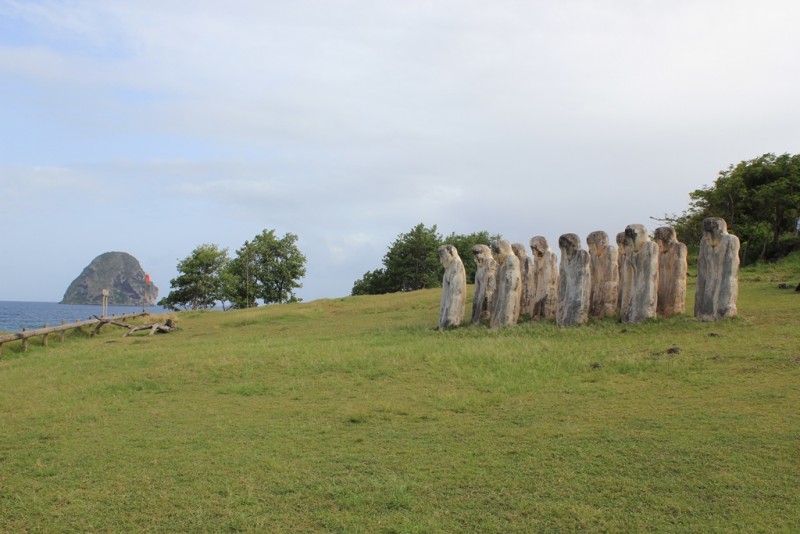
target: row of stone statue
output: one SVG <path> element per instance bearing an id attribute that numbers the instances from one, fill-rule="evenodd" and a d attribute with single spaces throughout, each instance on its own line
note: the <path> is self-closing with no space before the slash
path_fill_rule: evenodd
<path id="1" fill-rule="evenodd" d="M 587 235 L 588 251 L 582 249 L 579 237 L 571 232 L 559 237 L 561 259 L 558 265 L 556 255 L 542 236 L 533 237 L 530 241 L 532 256 L 528 256 L 524 245 L 496 239 L 490 246 L 476 245 L 472 250 L 477 267 L 471 324 L 488 321 L 491 328 L 515 325 L 522 315 L 534 320 L 554 319 L 560 327 L 586 323 L 589 318 L 619 317 L 623 323 L 637 323 L 650 318 L 671 316 L 685 312 L 687 273 L 687 247 L 677 240 L 675 231 L 668 227 L 657 228 L 651 241 L 644 225 L 632 224 L 616 236 L 617 247 L 610 245 L 607 232 L 597 231 Z M 694 316 L 701 321 L 712 321 L 735 316 L 737 311 L 739 252 L 739 238 L 727 232 L 727 223 L 722 218 L 708 218 L 703 221 L 703 230 L 698 259 Z M 466 300 L 466 276 L 462 260 L 453 245 L 439 247 L 440 260 L 445 269 L 442 285 L 439 328 L 444 329 L 460 326 L 464 319 Z"/>

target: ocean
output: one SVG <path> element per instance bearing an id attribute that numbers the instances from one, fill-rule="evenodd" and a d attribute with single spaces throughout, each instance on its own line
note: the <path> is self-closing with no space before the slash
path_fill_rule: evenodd
<path id="1" fill-rule="evenodd" d="M 71 322 L 90 319 L 95 315 L 100 316 L 103 308 L 99 305 L 81 305 L 38 302 L 24 302 L 0 301 L 0 332 L 17 332 L 25 328 L 29 329 L 40 328 L 46 324 L 50 326 L 60 325 L 62 321 Z M 134 313 L 142 310 L 142 306 L 120 306 L 108 305 L 108 315 L 117 315 Z M 145 307 L 145 310 L 153 314 L 169 313 L 171 311 L 158 306 Z"/>

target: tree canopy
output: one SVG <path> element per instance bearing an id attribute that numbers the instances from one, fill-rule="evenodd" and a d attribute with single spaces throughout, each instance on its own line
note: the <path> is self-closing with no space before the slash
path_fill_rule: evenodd
<path id="1" fill-rule="evenodd" d="M 389 293 L 403 291 L 409 291 L 440 286 L 443 272 L 438 256 L 438 248 L 443 244 L 452 244 L 457 248 L 464 264 L 468 280 L 473 279 L 475 270 L 471 249 L 476 243 L 489 244 L 490 234 L 485 231 L 464 235 L 452 233 L 445 239 L 437 232 L 437 226 L 426 227 L 423 223 L 419 223 L 408 232 L 400 234 L 389 247 L 382 261 L 383 267 L 366 273 L 353 284 L 352 295 Z"/>
<path id="2" fill-rule="evenodd" d="M 705 217 L 720 217 L 726 220 L 730 232 L 738 236 L 742 244 L 742 259 L 746 263 L 761 259 L 783 256 L 799 244 L 795 234 L 796 222 L 800 214 L 800 155 L 783 154 L 779 156 L 769 153 L 751 160 L 743 161 L 720 172 L 714 184 L 691 192 L 689 209 L 679 216 L 666 217 L 662 220 L 674 227 L 681 240 L 692 246 L 698 245 L 702 236 L 701 223 Z"/>
<path id="3" fill-rule="evenodd" d="M 170 281 L 171 292 L 159 301 L 158 305 L 172 309 L 205 309 L 213 307 L 217 301 L 224 299 L 222 277 L 228 262 L 227 249 L 221 249 L 215 244 L 203 244 L 195 248 L 190 255 L 178 263 L 177 268 L 179 275 Z"/>
<path id="4" fill-rule="evenodd" d="M 293 291 L 303 285 L 298 281 L 305 276 L 306 259 L 297 246 L 298 236 L 289 232 L 279 239 L 273 230 L 264 230 L 237 250 L 235 259 L 228 258 L 228 249 L 221 249 L 215 244 L 199 246 L 186 258 L 178 263 L 179 276 L 171 281 L 172 291 L 158 304 L 174 309 L 183 308 L 200 309 L 213 307 L 217 302 L 230 302 L 234 308 L 255 307 L 259 298 L 265 303 L 285 303 L 299 300 Z"/>

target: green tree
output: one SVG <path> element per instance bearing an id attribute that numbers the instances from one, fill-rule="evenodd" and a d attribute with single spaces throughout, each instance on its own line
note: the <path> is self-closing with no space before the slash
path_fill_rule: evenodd
<path id="1" fill-rule="evenodd" d="M 265 230 L 237 251 L 237 257 L 232 263 L 231 272 L 240 278 L 235 295 L 234 304 L 239 307 L 255 304 L 255 299 L 261 299 L 266 303 L 281 303 L 299 301 L 293 291 L 303 285 L 298 281 L 306 275 L 306 258 L 297 246 L 298 235 L 287 233 L 281 238 L 276 237 L 274 230 Z"/>
<path id="2" fill-rule="evenodd" d="M 383 267 L 366 273 L 354 283 L 351 295 L 378 294 L 407 291 L 441 286 L 443 271 L 438 255 L 438 248 L 443 244 L 452 244 L 457 248 L 464 264 L 468 280 L 474 279 L 475 266 L 471 249 L 476 244 L 488 244 L 492 238 L 489 233 L 485 231 L 464 235 L 452 233 L 444 241 L 438 233 L 436 224 L 429 228 L 420 223 L 406 233 L 401 233 L 390 246 L 382 261 Z"/>
<path id="3" fill-rule="evenodd" d="M 158 304 L 166 308 L 175 309 L 205 309 L 214 307 L 216 302 L 224 299 L 222 276 L 228 262 L 228 250 L 219 248 L 217 244 L 204 244 L 195 248 L 190 255 L 178 263 L 177 268 L 179 275 L 170 281 L 171 290 L 169 294 L 160 300 Z"/>
<path id="4" fill-rule="evenodd" d="M 792 237 L 796 221 L 800 213 L 800 155 L 783 154 L 779 156 L 769 153 L 751 160 L 743 161 L 720 172 L 713 185 L 690 192 L 690 208 L 681 215 L 659 219 L 674 227 L 680 238 L 690 246 L 697 246 L 702 236 L 700 225 L 705 217 L 721 217 L 725 219 L 731 232 L 739 236 L 742 243 L 742 256 L 745 263 L 755 260 L 784 255 L 791 250 L 781 244 L 782 238 L 790 241 L 789 246 L 797 246 L 797 239 Z"/>
<path id="5" fill-rule="evenodd" d="M 256 277 L 256 270 L 254 266 L 255 255 L 251 243 L 247 240 L 243 246 L 236 251 L 236 255 L 228 264 L 227 268 L 223 274 L 223 282 L 226 298 L 233 308 L 248 308 L 257 306 L 256 293 L 257 282 Z"/>

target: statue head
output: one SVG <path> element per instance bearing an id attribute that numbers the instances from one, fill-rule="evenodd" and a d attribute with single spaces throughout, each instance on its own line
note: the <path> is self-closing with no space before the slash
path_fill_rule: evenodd
<path id="1" fill-rule="evenodd" d="M 702 225 L 704 237 L 711 245 L 715 247 L 719 245 L 723 236 L 727 234 L 727 224 L 724 219 L 715 217 L 704 218 Z"/>
<path id="2" fill-rule="evenodd" d="M 491 257 L 491 252 L 490 248 L 486 245 L 482 244 L 477 244 L 472 247 L 472 252 L 477 266 L 482 267 L 487 259 Z"/>
<path id="3" fill-rule="evenodd" d="M 640 224 L 631 224 L 626 227 L 625 232 L 625 246 L 627 252 L 638 252 L 649 239 L 645 226 Z"/>
<path id="4" fill-rule="evenodd" d="M 502 265 L 507 257 L 513 254 L 509 241 L 502 239 L 492 241 L 491 248 L 492 253 L 496 256 L 496 260 L 498 264 Z"/>
<path id="5" fill-rule="evenodd" d="M 581 250 L 581 241 L 577 234 L 571 233 L 560 235 L 559 242 L 559 247 L 564 257 L 568 258 L 572 258 L 577 251 Z"/>
<path id="6" fill-rule="evenodd" d="M 447 244 L 449 245 L 443 245 L 438 248 L 438 253 L 441 264 L 447 269 L 457 258 L 460 259 L 458 252 L 455 246 Z"/>
<path id="7" fill-rule="evenodd" d="M 654 241 L 659 245 L 660 252 L 665 253 L 669 250 L 670 244 L 677 242 L 676 231 L 670 227 L 660 227 L 654 230 Z"/>
<path id="8" fill-rule="evenodd" d="M 513 252 L 521 262 L 524 262 L 527 257 L 527 251 L 524 245 L 520 243 L 515 243 L 511 245 L 511 247 Z"/>
<path id="9" fill-rule="evenodd" d="M 542 258 L 549 249 L 548 243 L 545 237 L 541 236 L 536 236 L 530 239 L 530 247 L 534 256 L 538 258 Z"/>
<path id="10" fill-rule="evenodd" d="M 626 251 L 625 236 L 625 231 L 616 233 L 616 241 L 618 249 L 620 255 L 624 255 Z"/>
<path id="11" fill-rule="evenodd" d="M 607 233 L 603 231 L 594 231 L 589 234 L 586 239 L 590 254 L 597 256 L 601 255 L 608 246 L 609 244 L 609 238 Z"/>

